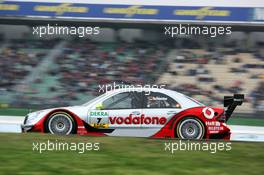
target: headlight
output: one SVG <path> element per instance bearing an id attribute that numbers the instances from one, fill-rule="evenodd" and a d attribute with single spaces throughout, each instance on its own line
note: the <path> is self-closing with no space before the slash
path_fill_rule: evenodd
<path id="1" fill-rule="evenodd" d="M 26 116 L 23 123 L 25 125 L 26 124 L 28 119 L 28 115 L 26 115 Z"/>
<path id="2" fill-rule="evenodd" d="M 40 113 L 42 113 L 42 111 L 38 111 L 36 112 L 30 113 L 26 116 L 25 120 L 26 124 L 32 124 L 36 118 L 37 118 Z"/>

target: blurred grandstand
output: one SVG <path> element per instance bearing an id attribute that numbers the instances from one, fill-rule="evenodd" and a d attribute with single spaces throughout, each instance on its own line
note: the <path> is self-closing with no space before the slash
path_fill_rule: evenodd
<path id="1" fill-rule="evenodd" d="M 264 42 L 258 41 L 251 37 L 251 44 L 241 40 L 246 34 L 239 32 L 237 39 L 220 39 L 223 41 L 212 44 L 212 40 L 205 40 L 201 37 L 196 38 L 184 37 L 173 41 L 164 38 L 158 42 L 148 41 L 143 34 L 147 32 L 142 29 L 143 36 L 132 38 L 128 42 L 125 38 L 119 37 L 111 41 L 105 41 L 101 38 L 96 40 L 91 38 L 81 39 L 75 38 L 43 39 L 27 37 L 31 34 L 24 33 L 19 39 L 13 39 L 1 33 L 0 60 L 0 103 L 2 107 L 37 108 L 45 108 L 59 106 L 75 105 L 83 103 L 98 95 L 99 85 L 116 82 L 134 84 L 166 84 L 167 88 L 179 91 L 195 98 L 206 104 L 222 107 L 223 96 L 235 93 L 245 93 L 246 101 L 240 111 L 244 113 L 254 113 L 263 111 L 264 103 L 263 89 L 264 85 Z M 258 32 L 257 38 L 264 38 L 264 33 Z M 133 34 L 133 28 L 129 33 Z"/>
<path id="2" fill-rule="evenodd" d="M 235 93 L 245 93 L 246 101 L 239 111 L 250 116 L 254 113 L 258 113 L 262 116 L 264 105 L 263 89 L 264 85 L 264 35 L 263 31 L 264 17 L 263 2 L 259 0 L 251 1 L 231 1 L 226 0 L 216 1 L 193 1 L 168 1 L 164 2 L 154 1 L 124 1 L 112 0 L 111 3 L 97 0 L 89 1 L 85 0 L 72 3 L 68 0 L 53 1 L 49 0 L 32 0 L 26 1 L 6 0 L 0 2 L 0 102 L 0 108 L 43 108 L 81 104 L 98 95 L 99 85 L 107 84 L 115 82 L 133 84 L 166 84 L 167 88 L 176 90 L 191 96 L 208 105 L 223 107 L 223 96 Z M 175 25 L 180 23 L 184 24 L 232 26 L 232 34 L 228 36 L 223 35 L 215 38 L 211 38 L 207 36 L 180 36 L 173 38 L 164 35 L 164 25 Z M 32 35 L 32 26 L 58 24 L 64 26 L 99 26 L 102 30 L 100 35 L 81 38 L 77 38 L 66 36 L 54 36 L 39 38 Z"/>

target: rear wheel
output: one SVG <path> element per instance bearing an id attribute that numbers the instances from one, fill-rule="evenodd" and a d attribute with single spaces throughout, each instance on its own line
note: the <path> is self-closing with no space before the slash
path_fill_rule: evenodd
<path id="1" fill-rule="evenodd" d="M 180 139 L 198 139 L 198 140 L 203 138 L 205 134 L 205 128 L 202 122 L 199 120 L 193 117 L 187 117 L 189 118 L 185 118 L 180 121 L 177 126 L 177 134 Z"/>
<path id="2" fill-rule="evenodd" d="M 65 135 L 72 134 L 74 131 L 75 127 L 75 123 L 71 116 L 69 114 L 61 112 L 57 113 L 55 113 L 50 116 L 47 122 L 47 123 L 46 127 L 49 132 L 53 134 Z"/>

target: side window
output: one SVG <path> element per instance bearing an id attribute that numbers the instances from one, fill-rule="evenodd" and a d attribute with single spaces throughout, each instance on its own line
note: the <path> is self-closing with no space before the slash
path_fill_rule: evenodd
<path id="1" fill-rule="evenodd" d="M 141 93 L 135 92 L 123 92 L 125 93 L 120 93 L 109 98 L 104 101 L 103 102 L 104 109 L 132 109 L 141 108 L 141 102 L 140 97 Z"/>
<path id="2" fill-rule="evenodd" d="M 145 108 L 181 108 L 180 104 L 172 98 L 162 93 L 156 92 L 151 92 L 150 95 L 145 95 Z"/>

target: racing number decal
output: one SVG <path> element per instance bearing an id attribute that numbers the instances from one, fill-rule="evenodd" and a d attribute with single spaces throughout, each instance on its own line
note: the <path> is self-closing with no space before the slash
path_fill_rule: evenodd
<path id="1" fill-rule="evenodd" d="M 90 126 L 94 127 L 95 128 L 108 128 L 109 126 L 109 117 L 108 112 L 100 110 L 101 111 L 91 111 L 89 116 L 90 118 L 89 122 Z"/>
<path id="2" fill-rule="evenodd" d="M 102 119 L 103 118 L 97 118 L 98 122 L 96 123 L 99 124 Z"/>

